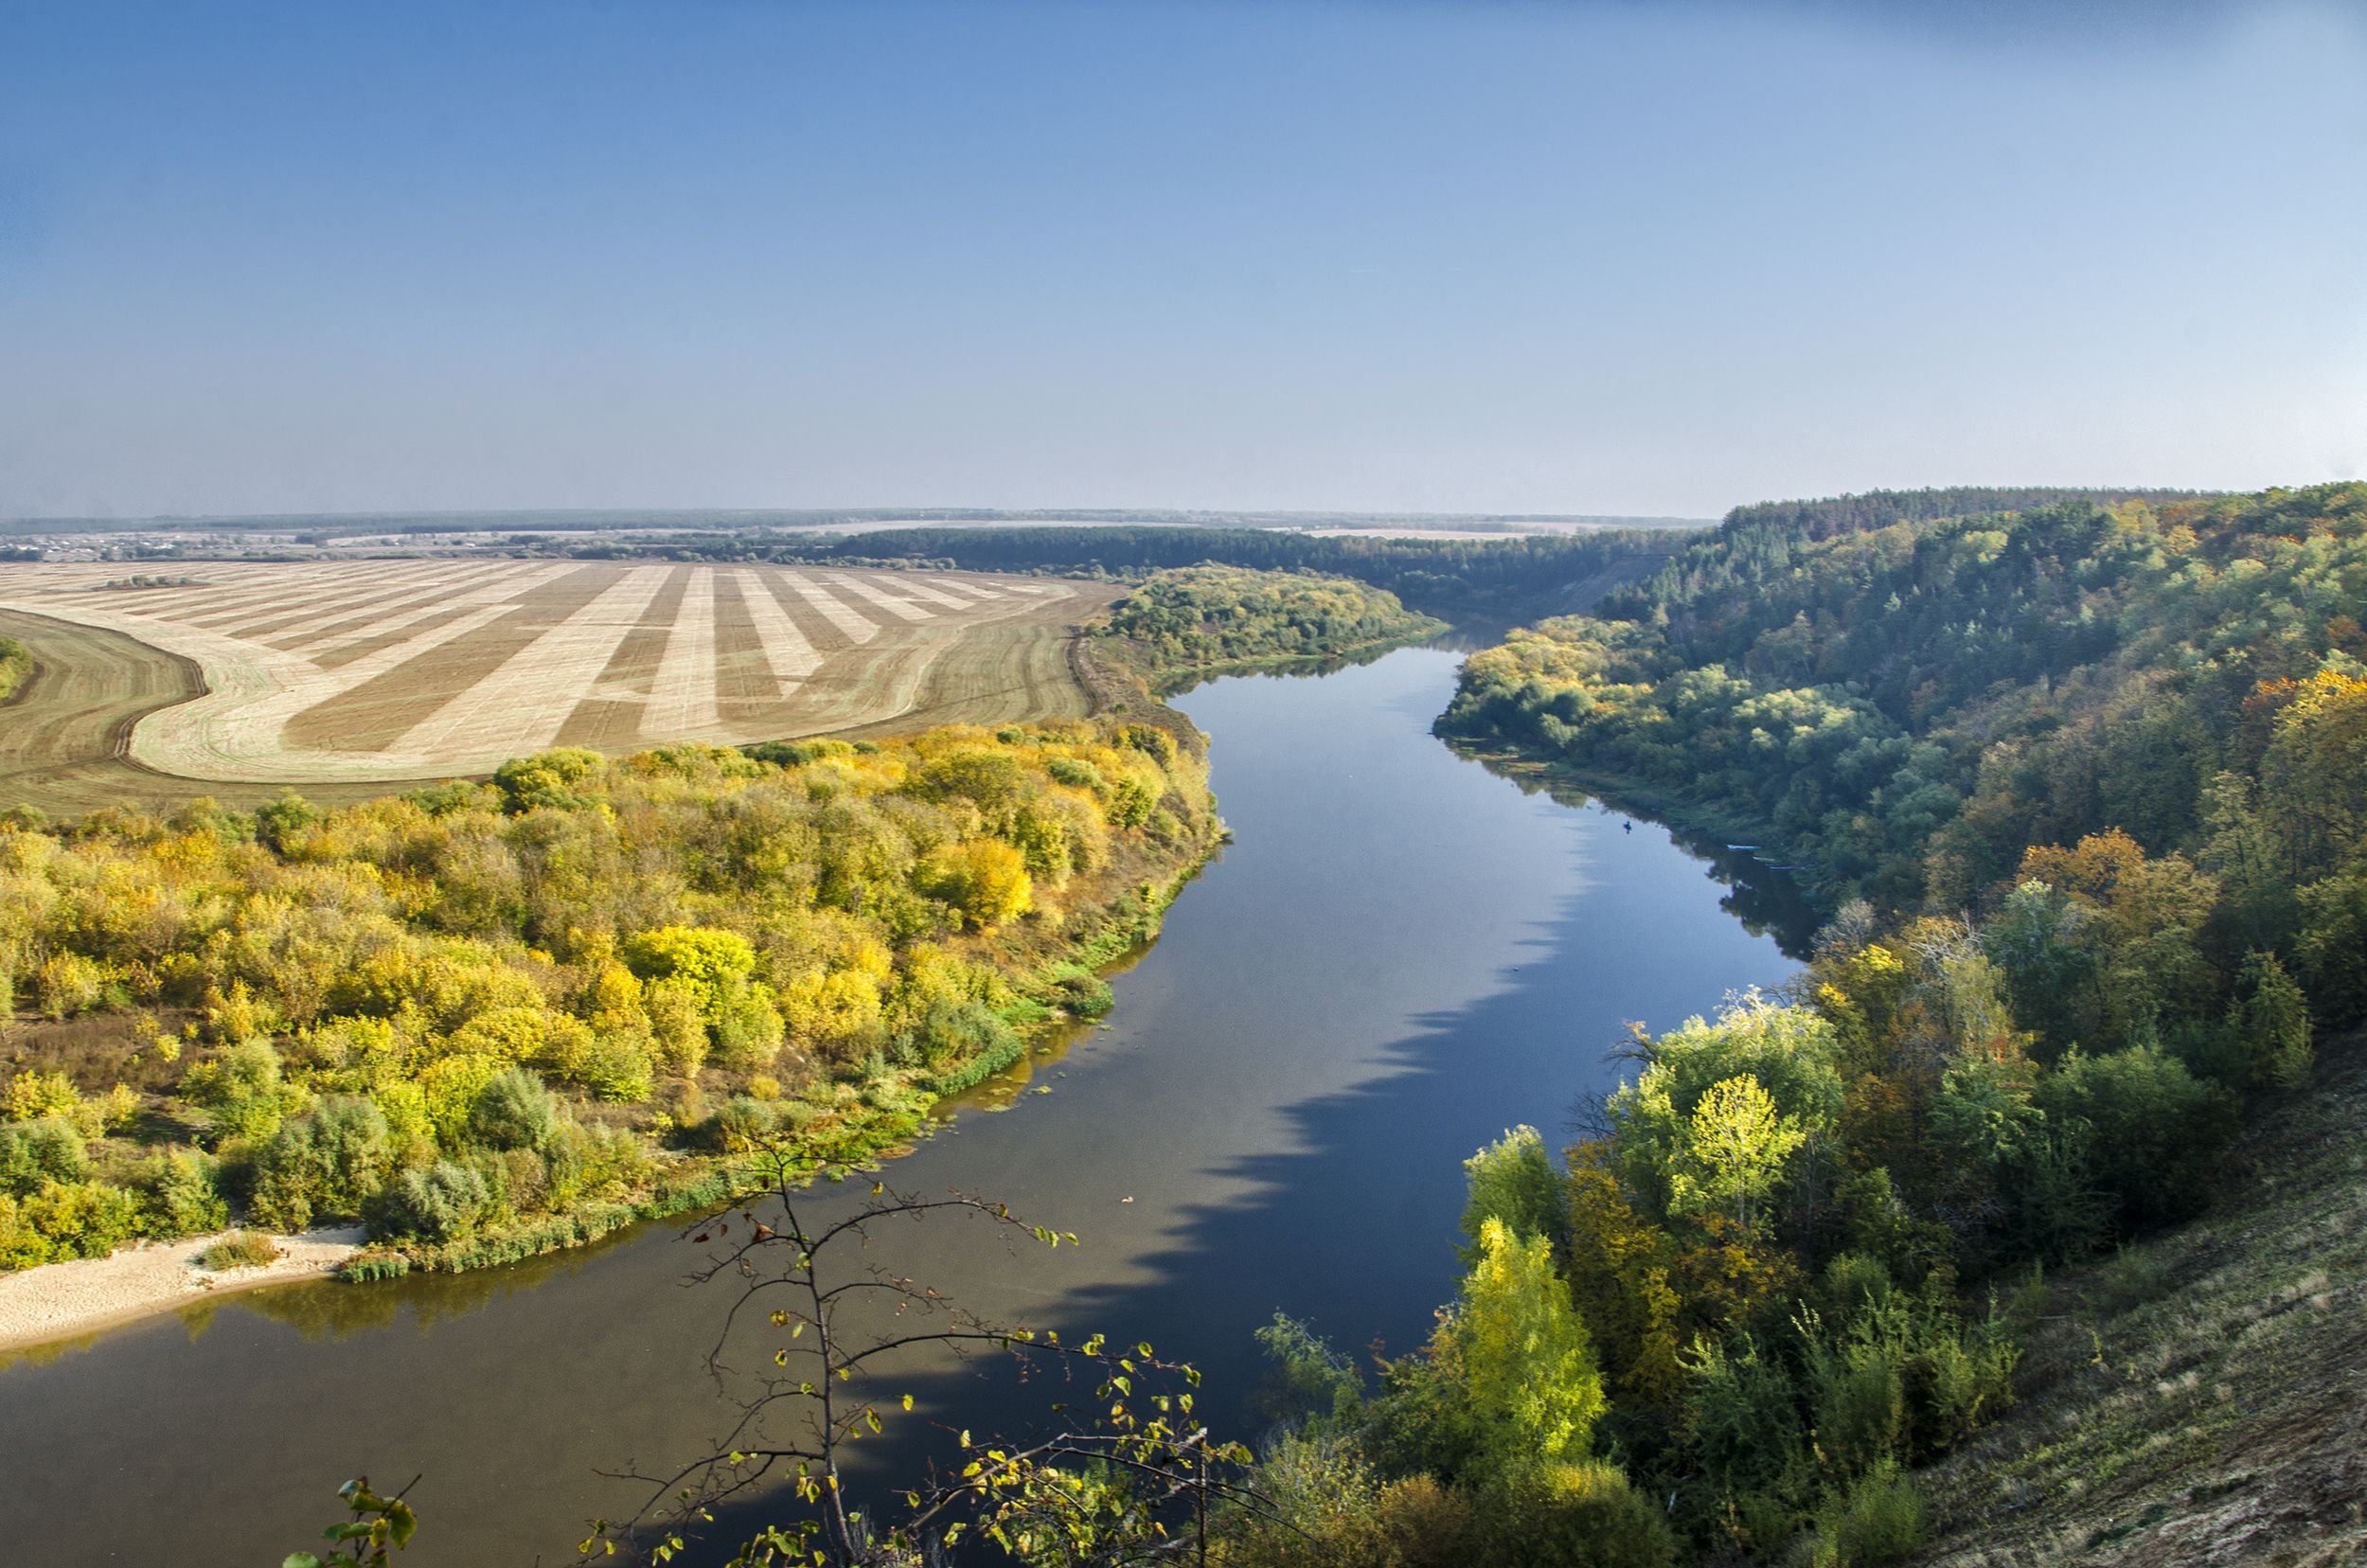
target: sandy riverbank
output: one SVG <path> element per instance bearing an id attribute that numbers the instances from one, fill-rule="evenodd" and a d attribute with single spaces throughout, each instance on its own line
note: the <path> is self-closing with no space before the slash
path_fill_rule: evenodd
<path id="1" fill-rule="evenodd" d="M 270 1264 L 212 1273 L 197 1266 L 198 1256 L 227 1233 L 123 1248 L 105 1258 L 55 1263 L 0 1276 L 0 1350 L 16 1349 L 76 1336 L 225 1293 L 327 1274 L 354 1252 L 364 1237 L 360 1228 L 318 1230 L 275 1238 L 282 1255 Z"/>

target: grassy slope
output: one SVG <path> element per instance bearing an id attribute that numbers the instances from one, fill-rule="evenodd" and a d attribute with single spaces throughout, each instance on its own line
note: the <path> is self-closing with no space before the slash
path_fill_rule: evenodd
<path id="1" fill-rule="evenodd" d="M 2058 1276 L 2020 1304 L 2034 1315 L 2015 1408 L 1992 1428 L 1921 1477 L 1933 1508 L 1930 1560 L 1969 1564 L 2239 1562 L 2336 1563 L 2367 1559 L 2367 1033 L 2323 1043 L 2315 1084 L 2262 1115 L 2228 1165 L 2228 1183 L 2215 1213 L 2100 1264 Z"/>

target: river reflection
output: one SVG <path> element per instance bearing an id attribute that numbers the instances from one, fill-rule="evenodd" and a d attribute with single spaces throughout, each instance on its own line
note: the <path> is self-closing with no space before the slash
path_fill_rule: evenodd
<path id="1" fill-rule="evenodd" d="M 1316 678 L 1225 678 L 1177 700 L 1214 739 L 1215 782 L 1237 840 L 1179 901 L 1158 944 L 1119 979 L 1111 1021 L 1031 1064 L 1027 1093 L 988 1095 L 889 1172 L 899 1188 L 982 1192 L 1086 1242 L 1053 1254 L 1010 1250 L 973 1227 L 927 1225 L 893 1237 L 894 1264 L 991 1315 L 1153 1343 L 1207 1373 L 1202 1409 L 1221 1431 L 1244 1432 L 1260 1370 L 1251 1331 L 1283 1310 L 1348 1345 L 1415 1344 L 1453 1285 L 1461 1158 L 1515 1122 L 1566 1137 L 1575 1107 L 1611 1087 L 1627 1020 L 1666 1028 L 1745 985 L 1775 985 L 1793 971 L 1768 925 L 1789 918 L 1767 894 L 1741 894 L 1659 828 L 1528 791 L 1449 752 L 1428 730 L 1452 690 L 1454 653 L 1408 650 Z M 353 1471 L 419 1481 L 421 1562 L 565 1561 L 585 1517 L 627 1511 L 638 1495 L 599 1472 L 698 1452 L 729 1417 L 701 1364 L 727 1298 L 680 1284 L 703 1250 L 655 1229 L 498 1274 L 367 1287 L 310 1286 L 215 1304 L 206 1321 L 153 1320 L 0 1372 L 0 1534 L 27 1563 L 147 1561 L 168 1538 L 187 1563 L 277 1561 L 329 1517 L 333 1486 Z M 932 1451 L 930 1424 L 1020 1427 L 1059 1392 L 980 1368 L 918 1377 L 922 1414 L 880 1458 L 903 1474 Z M 828 1212 L 854 1195 L 825 1189 L 813 1201 Z"/>

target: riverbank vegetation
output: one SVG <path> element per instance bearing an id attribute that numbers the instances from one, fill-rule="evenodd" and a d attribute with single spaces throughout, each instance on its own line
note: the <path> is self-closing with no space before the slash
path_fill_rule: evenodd
<path id="1" fill-rule="evenodd" d="M 1444 622 L 1407 611 L 1394 594 L 1347 579 L 1217 566 L 1200 566 L 1157 572 L 1112 606 L 1107 621 L 1094 630 L 1098 646 L 1155 685 L 1231 668 L 1335 658 L 1426 637 L 1448 630 Z"/>
<path id="2" fill-rule="evenodd" d="M 59 826 L 19 811 L 0 826 L 0 1003 L 11 1018 L 0 1108 L 0 1266 L 100 1255 L 124 1239 L 217 1230 L 231 1211 L 280 1231 L 354 1219 L 406 1259 L 434 1265 L 499 1260 L 721 1191 L 720 1169 L 761 1142 L 843 1164 L 914 1134 L 933 1099 L 1017 1060 L 1030 1029 L 1107 1007 L 1094 968 L 1148 935 L 1172 891 L 1217 842 L 1199 736 L 1170 715 L 982 729 L 954 726 L 877 744 L 819 740 L 749 748 L 674 746 L 617 760 L 564 750 L 505 764 L 492 778 L 325 811 L 292 795 L 246 813 L 198 802 L 162 816 L 111 809 Z"/>
<path id="3" fill-rule="evenodd" d="M 2036 1281 L 2200 1213 L 2216 1194 L 2246 1110 L 2310 1082 L 2316 1033 L 2366 1014 L 2367 899 L 2367 645 L 2352 614 L 2367 594 L 2367 486 L 2242 497 L 2066 502 L 1971 517 L 1743 514 L 1592 617 L 1545 622 L 1470 660 L 1444 732 L 1564 763 L 1583 779 L 1641 782 L 1704 817 L 1766 831 L 1770 850 L 1806 864 L 1833 917 L 1797 985 L 1635 1043 L 1637 1071 L 1557 1166 L 1527 1129 L 1473 1158 L 1466 1288 L 1422 1353 L 1382 1365 L 1378 1385 L 1290 1324 L 1274 1334 L 1301 1414 L 1267 1461 L 1278 1477 L 1307 1476 L 1299 1530 L 1334 1544 L 1311 1558 L 1276 1537 L 1253 1561 L 1539 1560 L 1533 1542 L 1568 1537 L 1568 1562 L 1664 1561 L 1682 1553 L 1871 1563 L 1913 1551 L 1927 1524 L 1909 1470 L 1964 1443 L 2018 1398 L 2013 1372 L 2050 1299 Z"/>

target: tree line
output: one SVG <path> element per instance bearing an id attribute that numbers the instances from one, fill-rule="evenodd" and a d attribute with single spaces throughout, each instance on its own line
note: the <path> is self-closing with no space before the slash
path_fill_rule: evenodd
<path id="1" fill-rule="evenodd" d="M 720 534 L 670 540 L 648 552 L 677 559 L 715 559 L 852 566 L 917 565 L 978 571 L 1069 573 L 1137 578 L 1148 573 L 1208 564 L 1272 572 L 1306 572 L 1353 579 L 1388 591 L 1417 611 L 1448 617 L 1469 613 L 1525 614 L 1626 556 L 1666 553 L 1685 535 L 1661 530 L 1609 529 L 1485 540 L 1324 537 L 1288 530 L 1204 526 L 994 527 L 891 529 L 859 534 L 778 537 Z"/>
<path id="2" fill-rule="evenodd" d="M 1395 595 L 1351 579 L 1218 566 L 1198 566 L 1156 573 L 1112 606 L 1107 622 L 1095 631 L 1105 646 L 1153 677 L 1237 664 L 1334 657 L 1344 652 L 1444 632 L 1444 622 L 1406 611 Z"/>

